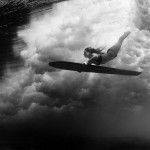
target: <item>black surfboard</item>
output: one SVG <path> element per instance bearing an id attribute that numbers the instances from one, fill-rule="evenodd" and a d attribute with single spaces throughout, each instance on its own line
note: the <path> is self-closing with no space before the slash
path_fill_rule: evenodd
<path id="1" fill-rule="evenodd" d="M 57 68 L 61 69 L 74 71 L 81 72 L 90 72 L 97 73 L 110 74 L 121 75 L 136 76 L 140 75 L 142 72 L 135 71 L 129 70 L 125 70 L 114 68 L 107 67 L 101 66 L 91 65 L 87 65 L 79 63 L 72 62 L 60 61 L 56 61 L 54 62 L 50 62 L 49 65 L 55 68 Z"/>

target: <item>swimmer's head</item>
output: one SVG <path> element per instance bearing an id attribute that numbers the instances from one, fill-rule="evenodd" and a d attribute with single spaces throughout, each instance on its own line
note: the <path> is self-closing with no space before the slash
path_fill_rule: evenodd
<path id="1" fill-rule="evenodd" d="M 91 58 L 92 54 L 94 50 L 94 48 L 88 47 L 86 49 L 85 47 L 84 54 L 85 58 Z"/>

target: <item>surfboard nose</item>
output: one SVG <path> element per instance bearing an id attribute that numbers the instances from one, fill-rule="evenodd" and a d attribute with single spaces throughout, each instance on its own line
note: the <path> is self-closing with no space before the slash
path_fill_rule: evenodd
<path id="1" fill-rule="evenodd" d="M 49 65 L 52 67 L 56 67 L 56 63 L 54 62 L 49 62 Z"/>
<path id="2" fill-rule="evenodd" d="M 64 65 L 67 66 L 68 66 L 68 63 L 67 62 L 59 61 L 55 61 L 53 62 L 49 62 L 49 65 L 52 67 L 60 69 L 64 69 Z"/>

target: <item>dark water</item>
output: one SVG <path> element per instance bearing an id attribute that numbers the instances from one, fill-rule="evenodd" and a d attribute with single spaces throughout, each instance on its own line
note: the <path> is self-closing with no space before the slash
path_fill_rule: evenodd
<path id="1" fill-rule="evenodd" d="M 58 149 L 73 150 L 148 150 L 150 149 L 150 145 L 148 141 L 135 138 L 113 138 L 115 139 L 107 138 L 96 138 L 92 139 L 77 137 L 64 138 L 58 137 L 49 137 L 51 138 L 47 138 L 43 139 L 44 138 L 38 139 L 29 139 L 31 138 L 24 140 L 20 139 L 8 141 L 1 141 L 0 144 L 0 150 L 50 150 L 50 149 L 54 150 Z"/>
<path id="2" fill-rule="evenodd" d="M 0 65 L 1 63 L 0 72 L 0 77 L 2 77 L 4 73 L 6 65 L 9 64 L 14 64 L 21 63 L 21 58 L 20 58 L 16 56 L 15 55 L 13 51 L 13 45 L 14 39 L 15 39 L 17 35 L 16 36 L 17 27 L 27 23 L 29 20 L 28 21 L 29 12 L 30 12 L 29 8 L 26 8 L 23 3 L 17 5 L 12 3 L 10 3 L 5 5 L 0 8 L 0 45 Z"/>
<path id="3" fill-rule="evenodd" d="M 44 1 L 30 0 L 26 1 L 22 0 L 18 1 L 12 0 L 7 2 L 4 0 L 5 1 L 0 1 L 0 65 L 0 78 L 2 78 L 5 72 L 5 70 L 8 66 L 11 69 L 15 69 L 19 67 L 23 66 L 23 61 L 20 56 L 15 54 L 13 48 L 13 46 L 17 39 L 17 32 L 18 28 L 23 26 L 28 25 L 28 24 L 30 20 L 30 16 L 32 13 L 32 12 L 37 10 L 38 15 L 40 15 L 40 13 L 46 9 L 50 9 L 53 3 L 59 2 L 64 0 L 42 0 Z"/>

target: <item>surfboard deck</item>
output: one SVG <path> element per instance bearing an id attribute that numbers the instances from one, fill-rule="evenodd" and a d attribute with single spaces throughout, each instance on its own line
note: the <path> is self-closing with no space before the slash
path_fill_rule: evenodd
<path id="1" fill-rule="evenodd" d="M 106 67 L 102 66 L 90 65 L 86 65 L 79 63 L 72 62 L 60 61 L 54 61 L 56 62 L 51 62 L 48 64 L 52 67 L 60 69 L 75 71 L 80 72 L 90 72 L 97 73 L 110 74 L 121 75 L 136 76 L 140 75 L 142 72 L 128 70 L 124 70 L 115 68 Z"/>

